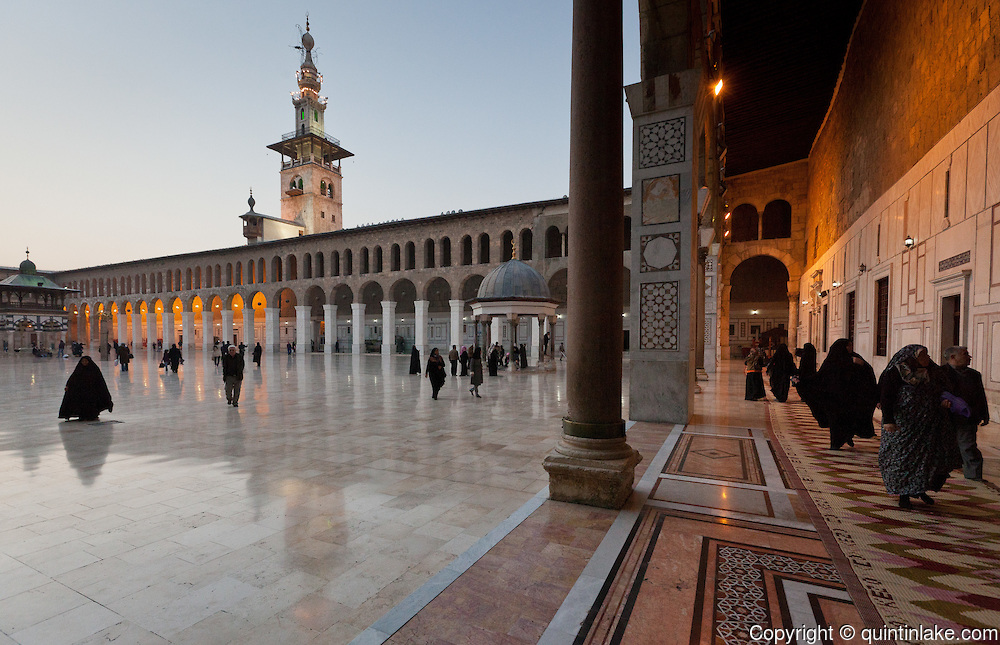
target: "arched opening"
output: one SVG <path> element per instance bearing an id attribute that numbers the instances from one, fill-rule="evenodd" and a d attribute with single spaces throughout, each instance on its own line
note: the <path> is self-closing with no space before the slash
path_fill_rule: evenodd
<path id="1" fill-rule="evenodd" d="M 484 233 L 480 235 L 479 242 L 479 264 L 488 264 L 490 261 L 490 239 L 488 234 Z"/>
<path id="2" fill-rule="evenodd" d="M 242 263 L 238 261 L 235 266 L 234 279 L 236 285 L 243 285 L 243 278 Z"/>
<path id="3" fill-rule="evenodd" d="M 324 337 L 325 329 L 325 317 L 323 308 L 326 303 L 326 293 L 321 287 L 314 285 L 307 290 L 305 294 L 305 304 L 310 307 L 308 330 L 309 348 L 297 348 L 301 351 L 322 351 L 322 347 L 325 341 Z"/>
<path id="4" fill-rule="evenodd" d="M 409 280 L 404 279 L 399 281 L 392 286 L 391 293 L 392 300 L 397 303 L 396 310 L 397 314 L 413 314 L 415 310 L 416 290 L 415 285 Z"/>
<path id="5" fill-rule="evenodd" d="M 550 277 L 548 282 L 552 298 L 558 301 L 560 310 L 566 308 L 568 288 L 568 275 L 566 269 L 561 269 Z"/>
<path id="6" fill-rule="evenodd" d="M 202 287 L 202 282 L 201 267 L 199 266 L 194 268 L 194 288 L 199 289 Z"/>
<path id="7" fill-rule="evenodd" d="M 367 247 L 362 247 L 360 254 L 360 272 L 362 275 L 370 273 L 370 264 L 369 251 Z"/>
<path id="8" fill-rule="evenodd" d="M 787 285 L 789 274 L 783 263 L 772 256 L 755 256 L 744 261 L 735 268 L 730 278 L 729 329 L 722 332 L 729 333 L 730 358 L 741 359 L 747 354 L 754 340 L 760 340 L 765 347 L 787 341 L 788 314 L 789 308 Z"/>
<path id="9" fill-rule="evenodd" d="M 279 282 L 283 281 L 282 268 L 282 262 L 280 257 L 276 256 L 272 260 L 271 282 Z"/>
<path id="10" fill-rule="evenodd" d="M 465 235 L 461 241 L 461 265 L 466 266 L 473 264 L 473 248 L 471 236 Z"/>
<path id="11" fill-rule="evenodd" d="M 410 270 L 415 269 L 415 246 L 413 242 L 406 242 L 405 249 L 405 269 Z"/>
<path id="12" fill-rule="evenodd" d="M 227 263 L 226 268 L 226 281 L 225 286 L 233 286 L 233 266 L 231 263 Z M 169 281 L 169 273 L 168 275 L 168 283 Z"/>
<path id="13" fill-rule="evenodd" d="M 353 314 L 351 306 L 354 301 L 354 295 L 349 286 L 342 284 L 333 291 L 331 304 L 336 305 L 336 315 L 339 317 L 349 317 Z"/>
<path id="14" fill-rule="evenodd" d="M 550 226 L 546 231 L 546 245 L 545 258 L 557 258 L 562 256 L 562 236 L 560 230 L 555 226 Z"/>
<path id="15" fill-rule="evenodd" d="M 424 268 L 435 268 L 435 243 L 433 239 L 428 238 L 425 242 L 424 247 Z"/>
<path id="16" fill-rule="evenodd" d="M 317 252 L 315 256 L 316 272 L 316 277 L 321 278 L 325 278 L 325 260 L 323 252 Z"/>
<path id="17" fill-rule="evenodd" d="M 220 264 L 216 264 L 214 270 L 215 275 L 214 280 L 215 286 L 222 286 L 222 273 Z"/>
<path id="18" fill-rule="evenodd" d="M 340 253 L 337 251 L 333 251 L 331 254 L 331 276 L 341 276 L 341 270 Z"/>
<path id="19" fill-rule="evenodd" d="M 463 283 L 461 289 L 461 298 L 464 302 L 463 315 L 471 315 L 473 310 L 469 301 L 477 297 L 479 288 L 485 276 L 475 274 L 467 278 Z"/>
<path id="20" fill-rule="evenodd" d="M 297 257 L 294 255 L 289 255 L 287 260 L 288 268 L 288 280 L 298 280 L 297 269 Z"/>
<path id="21" fill-rule="evenodd" d="M 289 344 L 295 342 L 295 331 L 297 298 L 294 292 L 290 288 L 285 288 L 276 293 L 276 299 L 278 303 L 279 313 L 279 343 L 281 347 L 285 347 Z M 304 352 L 305 348 L 296 348 Z"/>
<path id="22" fill-rule="evenodd" d="M 731 239 L 732 242 L 739 242 L 754 241 L 758 239 L 759 217 L 756 207 L 750 204 L 741 204 L 732 210 Z"/>
<path id="23" fill-rule="evenodd" d="M 441 256 L 440 267 L 449 267 L 452 265 L 451 254 L 451 243 L 449 237 L 443 237 L 440 243 L 441 251 Z"/>
<path id="24" fill-rule="evenodd" d="M 311 279 L 313 275 L 312 257 L 310 253 L 305 253 L 303 259 L 303 277 L 306 279 Z"/>
<path id="25" fill-rule="evenodd" d="M 441 313 L 450 312 L 451 286 L 445 279 L 439 277 L 432 280 L 426 287 L 426 299 L 429 303 L 428 310 L 431 313 Z"/>
<path id="26" fill-rule="evenodd" d="M 253 318 L 254 338 L 263 345 L 266 337 L 265 321 L 266 322 L 265 308 L 267 308 L 267 300 L 263 293 L 259 292 L 255 292 L 250 298 L 251 308 Z M 244 315 L 250 315 L 246 311 Z"/>
<path id="27" fill-rule="evenodd" d="M 187 290 L 191 290 L 193 288 L 193 284 L 192 269 L 188 268 L 185 275 L 186 279 L 184 288 Z M 110 286 L 106 292 L 110 296 Z"/>
<path id="28" fill-rule="evenodd" d="M 373 259 L 373 273 L 381 273 L 383 270 L 383 251 L 380 245 L 374 248 Z"/>
<path id="29" fill-rule="evenodd" d="M 533 234 L 531 229 L 526 228 L 521 231 L 520 237 L 519 260 L 528 261 L 532 260 L 533 252 L 532 246 L 533 244 Z"/>
<path id="30" fill-rule="evenodd" d="M 349 249 L 344 251 L 344 265 L 343 270 L 345 276 L 349 276 L 353 274 L 353 252 Z"/>
<path id="31" fill-rule="evenodd" d="M 778 199 L 771 202 L 766 205 L 763 212 L 761 226 L 762 232 L 761 239 L 778 239 L 791 237 L 792 210 L 790 205 L 787 201 Z"/>
<path id="32" fill-rule="evenodd" d="M 503 232 L 501 243 L 501 261 L 504 262 L 508 261 L 513 258 L 513 233 L 508 230 Z"/>
<path id="33" fill-rule="evenodd" d="M 256 280 L 255 263 L 253 259 L 248 260 L 247 267 L 247 275 L 249 284 L 255 284 Z"/>
<path id="34" fill-rule="evenodd" d="M 395 272 L 400 270 L 401 262 L 401 258 L 400 249 L 399 245 L 394 243 L 391 248 L 390 255 L 390 270 Z"/>

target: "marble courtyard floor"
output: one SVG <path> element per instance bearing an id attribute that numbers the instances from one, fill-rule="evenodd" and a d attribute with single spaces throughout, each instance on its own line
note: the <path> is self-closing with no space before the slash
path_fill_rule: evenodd
<path id="1" fill-rule="evenodd" d="M 103 364 L 116 408 L 93 424 L 55 419 L 63 385 L 76 360 L 0 357 L 0 645 L 7 643 L 598 643 L 751 643 L 753 626 L 924 624 L 998 625 L 997 487 L 953 480 L 935 508 L 903 515 L 870 478 L 872 445 L 833 455 L 818 448 L 824 438 L 796 404 L 743 402 L 741 372 L 727 367 L 696 396 L 697 414 L 690 425 L 630 424 L 628 442 L 642 452 L 634 498 L 619 512 L 548 501 L 542 459 L 556 443 L 565 404 L 565 372 L 511 374 L 487 380 L 479 400 L 469 396 L 464 379 L 450 379 L 436 402 L 425 378 L 407 375 L 408 357 L 296 355 L 266 356 L 261 370 L 249 366 L 239 409 L 226 406 L 219 369 L 197 351 L 175 376 L 156 369 L 156 360 L 139 351 L 128 374 Z M 988 480 L 1000 476 L 995 423 L 981 435 Z"/>

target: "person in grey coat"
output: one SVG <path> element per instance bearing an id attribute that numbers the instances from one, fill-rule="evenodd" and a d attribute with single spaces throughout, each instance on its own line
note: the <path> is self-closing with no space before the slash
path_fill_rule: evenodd
<path id="1" fill-rule="evenodd" d="M 230 345 L 228 349 L 228 353 L 222 357 L 223 377 L 225 388 L 227 403 L 237 408 L 241 390 L 241 386 L 244 374 L 245 363 L 243 355 L 239 353 L 236 346 Z"/>
<path id="2" fill-rule="evenodd" d="M 944 351 L 945 369 L 950 383 L 950 393 L 962 399 L 966 404 L 966 410 L 957 410 L 953 404 L 950 416 L 955 429 L 957 442 L 962 456 L 963 472 L 966 479 L 981 482 L 983 474 L 983 456 L 977 445 L 977 432 L 979 424 L 984 426 L 989 423 L 989 410 L 981 374 L 970 367 L 971 357 L 966 346 L 951 346 Z"/>

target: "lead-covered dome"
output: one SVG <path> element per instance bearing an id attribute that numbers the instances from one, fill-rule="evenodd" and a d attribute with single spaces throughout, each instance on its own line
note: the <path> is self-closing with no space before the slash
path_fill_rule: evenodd
<path id="1" fill-rule="evenodd" d="M 516 259 L 512 259 L 502 264 L 493 270 L 485 277 L 480 285 L 477 295 L 477 300 L 514 300 L 518 299 L 533 300 L 551 300 L 551 292 L 543 276 L 530 266 Z"/>

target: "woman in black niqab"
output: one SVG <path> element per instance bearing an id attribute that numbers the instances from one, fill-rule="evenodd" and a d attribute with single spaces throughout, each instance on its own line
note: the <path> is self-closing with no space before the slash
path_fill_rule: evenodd
<path id="1" fill-rule="evenodd" d="M 414 345 L 411 352 L 411 358 L 410 365 L 409 374 L 416 374 L 418 375 L 422 372 L 421 367 L 419 349 Z"/>
<path id="2" fill-rule="evenodd" d="M 101 411 L 106 410 L 111 412 L 113 408 L 113 401 L 102 373 L 100 369 L 89 356 L 83 356 L 73 372 L 68 379 L 58 417 L 65 419 L 78 416 L 81 420 L 88 421 L 97 419 Z"/>
<path id="3" fill-rule="evenodd" d="M 768 364 L 767 369 L 771 390 L 778 402 L 787 402 L 790 384 L 790 378 L 797 373 L 794 360 L 786 344 L 782 343 L 778 347 Z"/>
<path id="4" fill-rule="evenodd" d="M 849 339 L 841 338 L 834 342 L 824 362 L 813 378 L 809 380 L 807 401 L 811 407 L 816 406 L 823 413 L 817 419 L 821 427 L 830 427 L 830 450 L 839 450 L 845 443 L 853 447 L 853 437 L 874 438 L 873 417 L 875 408 L 879 401 L 879 390 L 872 367 L 853 351 L 853 344 Z"/>

